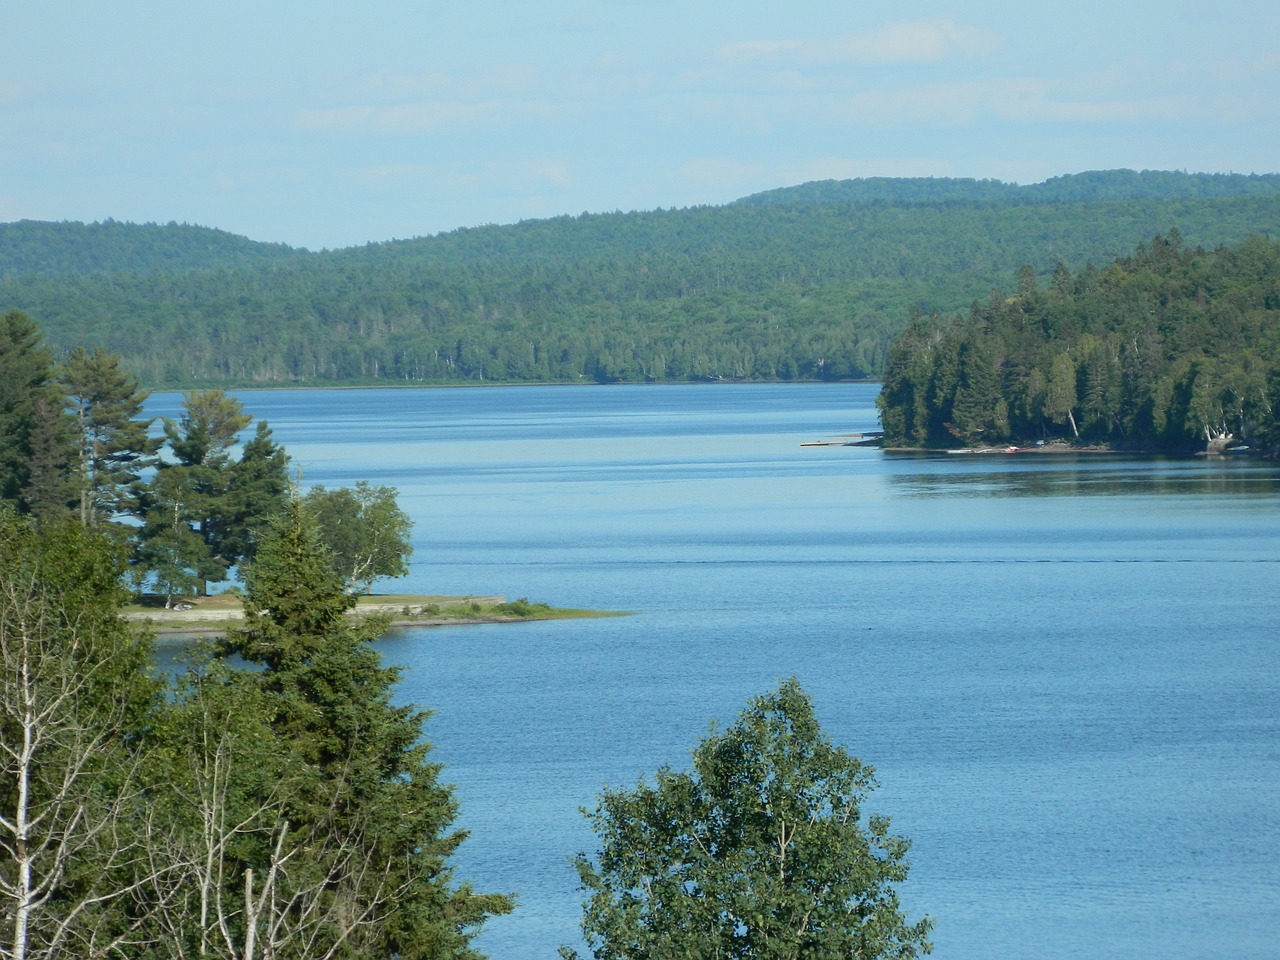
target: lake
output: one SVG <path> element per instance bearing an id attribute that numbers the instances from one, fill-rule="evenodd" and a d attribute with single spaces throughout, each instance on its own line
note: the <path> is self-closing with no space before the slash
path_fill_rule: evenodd
<path id="1" fill-rule="evenodd" d="M 412 573 L 382 590 L 525 597 L 558 605 L 635 611 L 628 618 L 397 630 L 380 642 L 387 661 L 405 666 L 401 697 L 435 712 L 427 728 L 471 834 L 457 858 L 458 874 L 483 890 L 517 892 L 518 911 L 488 924 L 477 945 L 496 960 L 554 957 L 558 944 L 579 945 L 580 896 L 568 856 L 595 843 L 580 813 L 605 785 L 628 786 L 665 763 L 682 768 L 713 718 L 729 724 L 750 698 L 795 675 L 810 694 L 827 735 L 876 768 L 880 785 L 867 804 L 913 840 L 911 876 L 901 893 L 909 917 L 934 916 L 936 958 L 1275 958 L 1280 916 L 1280 468 L 1254 461 L 1038 454 L 1007 456 L 892 455 L 864 447 L 800 445 L 877 428 L 874 384 L 537 387 L 241 392 L 247 411 L 268 420 L 310 485 L 392 484 L 415 522 Z M 148 411 L 174 415 L 179 397 L 157 394 Z"/>

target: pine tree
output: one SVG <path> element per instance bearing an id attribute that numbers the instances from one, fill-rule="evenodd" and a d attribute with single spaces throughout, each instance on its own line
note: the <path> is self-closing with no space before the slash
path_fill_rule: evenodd
<path id="1" fill-rule="evenodd" d="M 63 364 L 61 382 L 79 427 L 82 482 L 80 498 L 80 520 L 91 528 L 120 515 L 135 515 L 141 511 L 138 499 L 141 472 L 153 465 L 161 440 L 149 436 L 150 419 L 141 419 L 142 408 L 148 394 L 140 388 L 138 381 L 121 367 L 120 357 L 98 348 L 92 354 L 78 347 Z"/>
<path id="2" fill-rule="evenodd" d="M 145 521 L 139 549 L 140 564 L 159 575 L 163 568 L 170 582 L 194 583 L 197 592 L 206 593 L 208 583 L 226 580 L 233 569 L 252 556 L 263 525 L 284 508 L 288 486 L 288 459 L 283 448 L 272 439 L 268 423 L 259 420 L 255 434 L 245 445 L 238 460 L 233 459 L 232 449 L 241 431 L 253 421 L 239 401 L 219 391 L 193 391 L 184 398 L 185 416 L 179 421 L 165 420 L 165 433 L 174 461 L 163 461 L 141 496 Z"/>

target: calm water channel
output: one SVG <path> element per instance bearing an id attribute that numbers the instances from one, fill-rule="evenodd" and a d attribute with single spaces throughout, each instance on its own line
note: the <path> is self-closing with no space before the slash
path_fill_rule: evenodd
<path id="1" fill-rule="evenodd" d="M 416 523 L 413 572 L 395 591 L 522 596 L 555 604 L 636 611 L 624 619 L 396 631 L 381 643 L 388 661 L 406 666 L 402 696 L 435 712 L 428 729 L 471 834 L 458 859 L 459 873 L 481 889 L 518 892 L 518 912 L 490 923 L 479 945 L 495 959 L 552 958 L 559 943 L 577 944 L 580 900 L 567 856 L 594 843 L 579 813 L 605 784 L 628 785 L 665 763 L 681 767 L 713 717 L 731 722 L 747 700 L 794 674 L 810 693 L 827 734 L 876 767 L 881 784 L 869 803 L 915 842 L 903 901 L 911 916 L 933 915 L 938 959 L 1278 957 L 1280 946 L 1280 469 L 1254 462 L 1058 456 L 891 456 L 872 449 L 800 444 L 876 428 L 873 385 L 733 385 L 243 392 L 246 409 L 268 420 L 303 472 L 304 484 L 346 485 L 361 479 L 395 486 Z M 179 397 L 156 395 L 150 412 L 174 414 Z"/>

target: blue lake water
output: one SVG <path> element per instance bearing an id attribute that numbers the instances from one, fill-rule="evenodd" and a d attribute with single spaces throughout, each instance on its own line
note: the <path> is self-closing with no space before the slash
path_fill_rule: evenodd
<path id="1" fill-rule="evenodd" d="M 1101 456 L 901 456 L 850 446 L 801 447 L 801 443 L 877 428 L 873 384 L 568 387 L 243 392 L 246 410 L 269 421 L 310 484 L 392 484 L 415 521 L 413 572 L 385 590 L 526 597 L 562 605 L 636 611 L 628 618 L 395 631 L 380 643 L 388 661 L 405 666 L 401 696 L 435 712 L 427 730 L 472 834 L 458 857 L 458 873 L 481 889 L 517 892 L 518 911 L 490 922 L 477 944 L 496 960 L 554 957 L 558 944 L 579 944 L 580 895 L 567 856 L 595 845 L 580 813 L 605 785 L 628 785 L 665 763 L 682 767 L 713 717 L 731 723 L 747 700 L 794 674 L 812 696 L 827 734 L 875 767 L 881 784 L 868 803 L 914 841 L 912 874 L 901 895 L 910 916 L 933 915 L 936 958 L 1276 958 L 1280 951 L 1280 468 L 1255 462 Z M 157 394 L 150 412 L 175 414 L 179 397 Z"/>

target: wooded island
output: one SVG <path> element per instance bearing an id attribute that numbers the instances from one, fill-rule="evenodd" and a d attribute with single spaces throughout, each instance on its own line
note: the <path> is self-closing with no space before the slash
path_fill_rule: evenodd
<path id="1" fill-rule="evenodd" d="M 917 316 L 889 354 L 879 404 L 887 446 L 943 447 L 1032 442 L 1052 438 L 1119 448 L 1177 451 L 1251 449 L 1274 452 L 1280 444 L 1276 413 L 1280 405 L 1280 244 L 1259 237 L 1213 250 L 1189 247 L 1176 229 L 1139 246 L 1136 252 L 1100 269 L 1090 266 L 1073 274 L 1062 266 L 1043 287 L 1029 267 L 1020 272 L 1013 295 L 995 291 L 965 317 Z"/>

